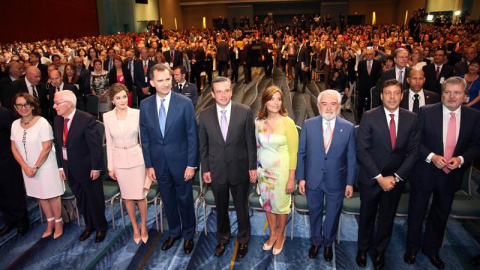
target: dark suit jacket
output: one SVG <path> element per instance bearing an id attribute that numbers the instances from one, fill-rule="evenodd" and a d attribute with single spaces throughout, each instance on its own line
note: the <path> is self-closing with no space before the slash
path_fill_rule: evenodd
<path id="1" fill-rule="evenodd" d="M 381 91 L 382 93 L 383 87 L 383 83 L 388 80 L 393 79 L 397 79 L 396 76 L 395 66 L 389 70 L 383 71 L 380 78 L 378 81 L 373 93 L 372 102 L 372 108 L 378 107 L 378 106 L 382 105 L 382 102 L 380 96 Z M 409 85 L 407 81 L 408 76 L 411 69 L 410 67 L 405 67 L 405 71 L 404 78 L 402 85 L 402 90 L 407 90 L 409 89 Z"/>
<path id="2" fill-rule="evenodd" d="M 310 57 L 309 50 L 307 46 L 308 45 L 305 45 L 301 47 L 298 57 L 298 62 L 301 63 L 299 64 L 304 63 L 304 67 L 310 67 Z"/>
<path id="3" fill-rule="evenodd" d="M 139 99 L 142 100 L 148 96 L 143 93 L 141 88 L 144 87 L 149 86 L 150 88 L 150 78 L 149 76 L 150 68 L 156 64 L 152 61 L 148 59 L 148 65 L 147 74 L 144 73 L 143 64 L 143 60 L 136 60 L 134 64 L 134 79 L 135 85 L 137 89 L 136 89 Z M 150 90 L 151 95 L 153 91 Z"/>
<path id="4" fill-rule="evenodd" d="M 0 102 L 2 106 L 8 109 L 13 111 L 14 109 L 12 106 L 12 100 L 15 94 L 13 91 L 10 86 L 12 82 L 11 78 L 7 74 L 7 77 L 3 78 L 0 82 Z"/>
<path id="5" fill-rule="evenodd" d="M 434 104 L 442 101 L 439 95 L 438 94 L 424 89 L 425 103 L 425 105 Z M 403 91 L 403 98 L 401 102 L 400 107 L 406 110 L 409 110 L 409 102 L 412 102 L 413 104 L 413 100 L 410 98 L 409 97 L 409 90 L 405 91 Z"/>
<path id="6" fill-rule="evenodd" d="M 231 113 L 226 142 L 222 135 L 219 123 L 216 104 L 212 105 L 201 112 L 199 120 L 200 153 L 201 159 L 202 172 L 210 172 L 212 181 L 218 184 L 223 184 L 228 183 L 232 185 L 238 184 L 249 179 L 249 170 L 255 170 L 257 166 L 255 131 L 255 126 L 253 120 L 253 116 L 250 108 L 242 104 L 232 102 Z"/>
<path id="7" fill-rule="evenodd" d="M 384 176 L 393 176 L 395 173 L 405 181 L 408 177 L 417 160 L 420 141 L 417 118 L 415 114 L 399 107 L 399 115 L 396 147 L 392 149 L 390 138 L 389 128 L 386 117 L 384 107 L 380 106 L 364 113 L 359 128 L 357 140 L 357 157 L 360 163 L 359 182 L 371 187 L 377 184 L 375 177 L 380 174 Z"/>
<path id="8" fill-rule="evenodd" d="M 62 154 L 62 148 L 64 145 L 63 138 L 64 118 L 60 116 L 56 116 L 54 122 L 54 132 L 57 162 L 59 167 L 64 169 L 67 179 L 72 174 L 76 181 L 91 181 L 90 174 L 91 170 L 95 170 L 104 171 L 104 163 L 101 137 L 96 122 L 95 117 L 87 113 L 80 110 L 76 110 L 69 129 L 67 139 L 66 145 L 68 161 L 64 160 Z"/>
<path id="9" fill-rule="evenodd" d="M 382 69 L 381 62 L 375 59 L 373 59 L 371 72 L 370 75 L 368 74 L 367 61 L 363 60 L 359 62 L 357 67 L 358 77 L 358 84 L 359 82 L 358 89 L 361 91 L 368 94 L 371 88 L 375 86 L 380 78 L 380 77 L 382 73 Z"/>
<path id="10" fill-rule="evenodd" d="M 242 65 L 243 63 L 247 64 L 251 64 L 252 58 L 252 45 L 249 43 L 245 45 L 243 51 L 242 49 L 241 57 Z"/>
<path id="11" fill-rule="evenodd" d="M 186 97 L 171 91 L 171 98 L 168 110 L 165 127 L 165 136 L 163 136 L 160 130 L 159 120 L 157 107 L 156 94 L 145 99 L 140 105 L 140 129 L 143 154 L 146 168 L 154 168 L 157 177 L 160 178 L 165 169 L 169 169 L 176 178 L 183 178 L 186 167 L 198 167 L 198 137 L 197 126 L 192 102 Z"/>
<path id="12" fill-rule="evenodd" d="M 128 90 L 131 91 L 133 90 L 133 81 L 130 74 L 129 70 L 125 67 L 122 67 L 122 71 L 124 79 L 124 83 Z M 112 69 L 109 73 L 109 84 L 110 86 L 115 83 L 117 83 L 117 72 L 116 68 L 114 69 Z"/>
<path id="13" fill-rule="evenodd" d="M 221 61 L 226 62 L 230 60 L 229 53 L 229 49 L 228 45 L 225 41 L 221 41 L 216 45 L 217 51 L 217 61 Z"/>
<path id="14" fill-rule="evenodd" d="M 446 65 L 445 64 L 442 66 L 438 81 L 436 78 L 436 71 L 435 64 L 433 63 L 423 67 L 423 70 L 425 74 L 425 81 L 424 88 L 429 90 L 438 94 L 441 94 L 441 85 L 440 81 L 447 79 L 450 77 L 454 76 L 454 69 L 452 66 Z"/>
<path id="15" fill-rule="evenodd" d="M 173 61 L 172 60 L 170 56 L 170 50 L 163 52 L 166 60 L 166 62 L 172 69 L 177 66 L 183 65 L 183 53 L 177 50 L 174 51 L 174 54 L 173 65 L 171 65 L 169 64 Z"/>
<path id="16" fill-rule="evenodd" d="M 109 71 L 110 60 L 112 60 L 112 69 L 114 69 L 115 68 L 114 63 L 114 59 L 111 59 L 107 57 L 104 62 L 103 64 L 103 68 L 105 71 Z"/>
<path id="17" fill-rule="evenodd" d="M 183 95 L 191 99 L 192 103 L 195 109 L 196 103 L 197 105 L 198 93 L 197 87 L 195 84 L 187 82 L 185 82 L 184 86 L 181 93 L 179 91 L 178 84 L 175 83 L 175 84 L 172 89 L 175 92 Z"/>
<path id="18" fill-rule="evenodd" d="M 48 68 L 47 66 L 42 64 L 39 62 L 37 66 L 37 67 L 41 72 L 42 79 L 40 80 L 44 83 L 46 83 L 49 78 L 48 77 Z"/>
<path id="19" fill-rule="evenodd" d="M 44 118 L 52 120 L 51 119 L 49 113 L 50 106 L 49 108 L 50 103 L 49 103 L 47 95 L 47 91 L 44 85 L 41 82 L 35 87 L 38 93 L 41 112 L 41 114 Z M 22 92 L 29 93 L 26 82 L 26 78 L 23 78 L 12 82 L 10 86 L 13 91 L 12 92 L 16 94 Z"/>
<path id="20" fill-rule="evenodd" d="M 348 60 L 347 67 L 347 80 L 351 83 L 355 82 L 357 77 L 357 75 L 355 69 L 356 58 L 352 58 Z"/>
<path id="21" fill-rule="evenodd" d="M 204 67 L 204 62 L 206 57 L 205 55 L 205 51 L 201 48 L 197 48 L 195 51 L 191 50 L 190 49 L 187 53 L 188 58 L 191 60 L 195 59 L 196 63 L 192 63 L 192 72 L 194 68 L 195 69 L 198 71 L 202 71 Z"/>
<path id="22" fill-rule="evenodd" d="M 464 61 L 459 62 L 455 64 L 454 68 L 454 72 L 455 76 L 460 76 L 460 75 L 468 73 L 468 68 L 467 61 L 464 60 Z"/>
<path id="23" fill-rule="evenodd" d="M 91 90 L 90 83 L 90 71 L 87 69 L 86 68 L 82 68 L 79 76 L 82 78 L 83 84 L 83 90 L 84 88 L 83 94 L 86 95 L 91 94 L 90 88 Z"/>
<path id="24" fill-rule="evenodd" d="M 421 138 L 419 157 L 418 163 L 416 165 L 412 174 L 412 185 L 415 185 L 425 190 L 432 190 L 439 185 L 444 185 L 445 192 L 452 193 L 458 191 L 461 185 L 464 171 L 472 162 L 472 161 L 480 156 L 480 116 L 480 112 L 474 109 L 462 105 L 461 110 L 460 129 L 453 157 L 462 156 L 464 160 L 464 165 L 446 175 L 442 170 L 435 167 L 433 163 L 427 163 L 425 160 L 431 152 L 443 156 L 444 154 L 443 131 L 443 105 L 439 103 L 421 107 L 418 112 L 419 127 Z"/>
<path id="25" fill-rule="evenodd" d="M 15 161 L 11 149 L 11 142 L 10 138 L 11 132 L 11 126 L 15 118 L 13 112 L 7 109 L 0 105 L 0 143 L 1 147 L 0 148 L 0 167 L 4 168 L 10 166 L 11 162 Z"/>

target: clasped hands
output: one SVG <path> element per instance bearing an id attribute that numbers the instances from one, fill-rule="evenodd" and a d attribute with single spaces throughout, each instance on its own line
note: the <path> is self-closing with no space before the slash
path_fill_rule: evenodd
<path id="1" fill-rule="evenodd" d="M 184 176 L 184 180 L 186 181 L 190 181 L 188 180 L 192 179 L 195 174 L 195 169 L 193 168 L 188 167 L 185 169 Z M 157 180 L 154 168 L 153 167 L 151 168 L 147 168 L 146 170 L 147 175 L 152 181 L 157 182 Z"/>
<path id="2" fill-rule="evenodd" d="M 460 157 L 453 157 L 449 160 L 448 161 L 442 156 L 434 154 L 431 159 L 432 163 L 439 169 L 444 169 L 442 168 L 446 167 L 451 170 L 457 169 L 460 165 L 461 161 Z"/>
<path id="3" fill-rule="evenodd" d="M 255 183 L 257 179 L 257 171 L 255 170 L 249 170 L 250 181 L 251 183 Z M 212 179 L 211 177 L 211 173 L 209 172 L 204 172 L 202 175 L 202 177 L 205 183 L 211 183 Z"/>

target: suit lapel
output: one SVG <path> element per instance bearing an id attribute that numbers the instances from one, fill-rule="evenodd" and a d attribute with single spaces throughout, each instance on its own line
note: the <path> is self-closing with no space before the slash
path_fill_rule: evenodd
<path id="1" fill-rule="evenodd" d="M 71 121 L 69 131 L 68 129 L 67 142 L 67 146 L 70 145 L 72 140 L 71 141 L 72 136 L 77 133 L 78 122 L 80 121 L 79 118 L 78 110 L 76 110 L 74 116 L 73 115 L 73 119 L 69 120 Z M 62 130 L 63 132 L 63 129 Z"/>
<path id="2" fill-rule="evenodd" d="M 323 155 L 326 155 L 325 149 L 324 138 L 324 134 L 323 136 L 324 131 L 323 126 L 323 118 L 321 117 L 319 117 L 317 122 L 316 125 L 315 129 L 321 131 L 320 133 L 319 142 L 318 140 L 320 150 Z"/>
<path id="3" fill-rule="evenodd" d="M 218 118 L 216 104 L 214 104 L 211 108 L 210 116 L 215 130 L 213 131 L 216 136 L 215 136 L 217 139 L 221 144 L 221 145 L 225 145 L 226 142 L 224 141 L 220 126 L 220 124 Z M 233 109 L 233 103 L 232 105 L 232 111 Z M 227 134 L 227 139 L 228 137 L 228 132 Z"/>
<path id="4" fill-rule="evenodd" d="M 457 150 L 462 142 L 464 142 L 468 141 L 468 138 L 466 138 L 467 134 L 465 130 L 468 128 L 467 125 L 468 122 L 471 122 L 469 118 L 468 120 L 468 112 L 467 114 L 466 109 L 463 105 L 461 108 L 460 127 L 459 134 L 457 140 L 456 146 L 454 152 L 455 153 L 457 153 Z M 459 154 L 455 155 L 454 153 L 454 156 L 456 156 Z"/>
<path id="5" fill-rule="evenodd" d="M 159 117 L 157 109 L 157 100 L 156 96 L 152 99 L 151 104 L 151 106 L 149 112 L 149 114 L 153 116 L 154 124 L 159 133 L 163 140 L 164 137 L 162 133 L 161 132 L 159 122 Z"/>
<path id="6" fill-rule="evenodd" d="M 232 130 L 238 120 L 238 117 L 231 117 L 235 115 L 236 115 L 237 111 L 238 111 L 238 107 L 231 100 L 232 106 L 231 105 L 230 119 L 228 125 L 227 137 L 226 144 L 230 141 L 233 134 L 231 133 L 233 132 Z M 222 137 L 223 139 L 223 134 Z"/>
<path id="7" fill-rule="evenodd" d="M 385 134 L 381 137 L 383 138 L 387 141 L 387 145 L 389 145 L 390 150 L 394 150 L 391 147 L 390 135 L 390 131 L 389 126 L 387 121 L 387 117 L 385 113 L 385 109 L 384 106 L 380 106 L 382 107 L 377 107 L 379 108 L 378 113 L 378 121 L 382 122 L 384 123 L 379 125 L 380 129 L 380 133 L 381 132 Z M 400 123 L 398 123 L 398 126 L 400 126 Z M 400 113 L 399 115 L 399 120 L 400 118 Z M 397 134 L 399 133 L 398 131 Z"/>
<path id="8" fill-rule="evenodd" d="M 437 104 L 436 110 L 433 115 L 438 115 L 441 117 L 436 121 L 432 118 L 431 121 L 434 128 L 434 134 L 440 134 L 440 136 L 435 136 L 437 142 L 436 144 L 441 146 L 441 150 L 442 156 L 444 155 L 444 151 L 443 134 L 443 107 L 441 103 Z M 427 121 L 430 120 L 428 118 Z"/>
<path id="9" fill-rule="evenodd" d="M 166 121 L 165 128 L 165 137 L 169 130 L 177 115 L 178 106 L 175 105 L 175 102 L 177 102 L 177 94 L 172 91 L 171 92 L 171 99 L 169 105 Z"/>

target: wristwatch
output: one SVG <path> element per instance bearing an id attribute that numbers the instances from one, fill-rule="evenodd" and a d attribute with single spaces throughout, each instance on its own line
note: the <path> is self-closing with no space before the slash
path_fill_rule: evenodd
<path id="1" fill-rule="evenodd" d="M 34 167 L 33 165 L 33 168 L 38 170 L 39 168 L 39 167 L 35 165 Z"/>
<path id="2" fill-rule="evenodd" d="M 403 180 L 398 176 L 396 175 L 394 177 L 396 183 L 397 181 L 397 183 Z"/>

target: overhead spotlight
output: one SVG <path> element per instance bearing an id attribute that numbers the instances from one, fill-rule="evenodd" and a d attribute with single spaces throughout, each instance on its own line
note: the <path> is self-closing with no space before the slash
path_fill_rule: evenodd
<path id="1" fill-rule="evenodd" d="M 455 14 L 455 16 L 459 16 L 461 13 L 461 11 L 457 11 L 453 14 Z"/>
<path id="2" fill-rule="evenodd" d="M 427 15 L 427 21 L 433 21 L 434 17 L 434 15 L 429 15 L 431 14 Z"/>

